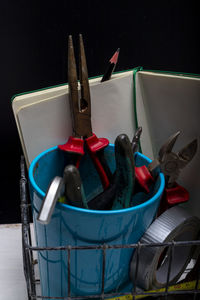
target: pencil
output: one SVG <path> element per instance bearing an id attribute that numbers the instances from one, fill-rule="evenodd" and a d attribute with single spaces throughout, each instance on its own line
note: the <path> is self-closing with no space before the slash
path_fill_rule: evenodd
<path id="1" fill-rule="evenodd" d="M 112 74 L 113 73 L 117 63 L 120 49 L 119 47 L 112 57 L 109 62 L 109 65 L 106 71 L 101 80 L 101 82 L 106 81 L 110 79 Z"/>

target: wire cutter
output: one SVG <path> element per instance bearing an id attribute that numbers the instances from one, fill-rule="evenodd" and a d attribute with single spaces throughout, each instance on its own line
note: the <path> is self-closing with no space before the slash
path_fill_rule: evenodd
<path id="1" fill-rule="evenodd" d="M 76 154 L 78 154 L 78 158 L 76 162 L 76 166 L 78 169 L 80 162 L 81 158 L 84 154 L 84 143 L 86 146 L 89 154 L 96 168 L 101 180 L 104 190 L 108 187 L 110 183 L 111 174 L 109 169 L 104 158 L 103 153 L 104 149 L 109 143 L 108 139 L 104 138 L 99 138 L 92 132 L 91 117 L 91 103 L 87 67 L 85 53 L 82 36 L 80 33 L 79 38 L 79 75 L 81 90 L 81 96 L 79 100 L 78 84 L 76 66 L 72 37 L 70 34 L 68 41 L 68 71 L 69 91 L 71 114 L 72 118 L 73 136 L 69 137 L 68 141 L 63 145 L 58 145 L 59 149 Z"/>
<path id="2" fill-rule="evenodd" d="M 152 161 L 148 166 L 149 167 L 144 166 L 135 168 L 136 173 L 136 177 L 140 185 L 149 193 L 149 185 L 153 182 L 156 175 L 160 170 L 164 173 L 166 182 L 165 189 L 161 204 L 160 212 L 162 212 L 168 208 L 176 204 L 185 202 L 189 200 L 189 194 L 187 190 L 181 186 L 176 182 L 179 176 L 181 171 L 192 159 L 196 153 L 197 149 L 197 139 L 195 139 L 190 143 L 184 147 L 177 153 L 172 152 L 172 149 L 177 139 L 180 134 L 180 130 L 178 132 L 171 136 L 165 144 L 161 148 L 159 152 L 158 158 Z"/>

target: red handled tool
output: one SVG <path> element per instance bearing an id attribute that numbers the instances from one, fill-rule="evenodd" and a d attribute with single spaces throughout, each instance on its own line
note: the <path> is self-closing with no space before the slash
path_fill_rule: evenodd
<path id="1" fill-rule="evenodd" d="M 148 166 L 149 167 L 144 166 L 135 168 L 136 178 L 141 186 L 149 193 L 149 186 L 153 183 L 155 175 L 158 174 L 159 169 L 164 173 L 166 185 L 162 199 L 159 215 L 168 208 L 176 204 L 185 202 L 189 200 L 189 194 L 187 190 L 175 182 L 178 178 L 181 170 L 191 161 L 195 154 L 197 150 L 197 138 L 183 148 L 177 153 L 172 152 L 172 149 L 181 131 L 179 131 L 171 136 L 165 144 L 161 148 L 159 152 L 158 158 L 152 161 Z"/>
<path id="2" fill-rule="evenodd" d="M 86 60 L 83 42 L 82 35 L 79 35 L 79 43 L 80 47 L 79 60 L 79 76 L 81 88 L 81 96 L 79 100 L 78 84 L 76 66 L 73 44 L 72 37 L 70 34 L 68 41 L 68 77 L 69 85 L 70 105 L 72 118 L 73 136 L 69 137 L 69 140 L 63 145 L 58 146 L 61 150 L 73 153 L 78 155 L 78 158 L 76 162 L 76 167 L 78 167 L 80 163 L 81 158 L 84 154 L 84 142 L 86 146 L 90 156 L 92 159 L 99 175 L 104 189 L 106 189 L 109 185 L 109 181 L 110 175 L 108 166 L 107 166 L 103 156 L 103 150 L 109 143 L 108 139 L 104 138 L 99 138 L 92 132 L 91 117 L 91 105 L 89 84 Z"/>

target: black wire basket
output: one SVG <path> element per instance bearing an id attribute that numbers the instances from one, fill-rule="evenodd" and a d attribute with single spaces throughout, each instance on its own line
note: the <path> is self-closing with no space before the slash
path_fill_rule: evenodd
<path id="1" fill-rule="evenodd" d="M 39 247 L 33 246 L 33 240 L 31 232 L 31 205 L 27 190 L 27 183 L 25 162 L 22 156 L 21 163 L 20 195 L 21 201 L 21 210 L 22 232 L 22 244 L 23 258 L 24 274 L 26 282 L 28 300 L 47 299 L 61 299 L 70 300 L 74 299 L 78 300 L 85 299 L 108 299 L 112 298 L 116 300 L 119 299 L 121 300 L 140 299 L 144 297 L 153 297 L 157 299 L 200 299 L 200 289 L 198 289 L 200 282 L 200 270 L 198 270 L 198 266 L 195 266 L 196 269 L 195 276 L 191 277 L 195 282 L 192 289 L 182 290 L 171 290 L 169 284 L 170 275 L 174 251 L 175 247 L 185 247 L 200 246 L 200 240 L 190 241 L 174 241 L 166 243 L 159 243 L 141 244 L 139 241 L 137 244 L 117 245 L 112 245 L 106 244 L 94 246 L 73 246 L 69 245 L 58 247 Z M 71 294 L 70 281 L 70 255 L 72 251 L 83 250 L 97 250 L 102 252 L 102 266 L 101 289 L 101 293 L 94 295 L 74 296 Z M 44 250 L 53 251 L 68 251 L 68 257 L 67 265 L 68 271 L 68 289 L 67 296 L 63 297 L 52 297 L 41 295 L 40 288 L 40 282 L 39 275 L 37 275 L 36 269 L 38 264 L 37 257 L 38 251 L 46 251 Z M 111 249 L 128 248 L 136 249 L 136 264 L 133 281 L 133 288 L 131 293 L 105 293 L 104 288 L 104 282 L 106 258 L 106 250 Z M 140 252 L 142 247 L 168 247 L 168 264 L 166 285 L 165 285 L 164 289 L 157 291 L 143 291 L 137 288 L 137 279 L 138 265 L 140 258 Z M 190 268 L 185 271 L 190 272 Z"/>

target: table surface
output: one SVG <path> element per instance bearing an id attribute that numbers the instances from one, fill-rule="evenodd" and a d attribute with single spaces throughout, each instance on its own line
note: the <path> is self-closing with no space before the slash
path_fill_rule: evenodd
<path id="1" fill-rule="evenodd" d="M 10 224 L 8 225 L 0 225 L 0 241 L 1 239 L 0 246 L 0 300 L 26 300 L 28 299 L 25 280 L 23 270 L 22 249 L 21 228 L 21 224 Z"/>
<path id="2" fill-rule="evenodd" d="M 0 224 L 0 277 L 0 300 L 28 300 L 26 284 L 23 269 L 22 246 L 21 224 L 10 224 L 2 225 Z M 31 224 L 31 232 L 32 242 L 34 246 L 35 244 L 34 233 L 33 228 L 33 224 Z M 188 268 L 189 270 L 193 266 L 193 262 L 189 263 Z M 38 270 L 35 270 L 38 278 L 39 278 L 39 274 Z M 36 291 L 40 291 L 38 288 L 38 287 Z M 40 292 L 36 295 L 42 294 Z M 181 277 L 180 280 L 184 278 Z"/>

